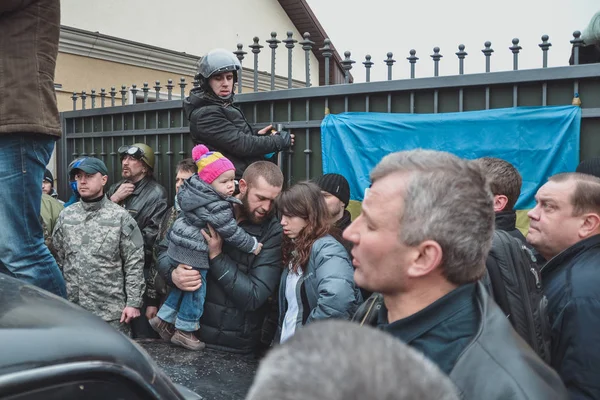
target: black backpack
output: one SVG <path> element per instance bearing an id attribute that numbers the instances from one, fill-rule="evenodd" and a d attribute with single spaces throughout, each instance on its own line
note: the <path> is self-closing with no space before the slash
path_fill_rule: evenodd
<path id="1" fill-rule="evenodd" d="M 539 268 L 536 262 L 536 258 L 530 249 L 518 239 L 503 231 L 498 230 L 494 232 L 492 247 L 486 262 L 487 274 L 482 280 L 495 301 L 506 315 L 515 330 L 546 363 L 550 363 L 550 333 L 549 324 L 546 312 L 547 299 L 544 295 Z"/>

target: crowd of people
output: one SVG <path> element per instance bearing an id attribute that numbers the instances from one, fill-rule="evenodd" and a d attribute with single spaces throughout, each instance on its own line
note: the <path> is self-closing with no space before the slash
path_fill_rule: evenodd
<path id="1" fill-rule="evenodd" d="M 346 209 L 350 191 L 347 180 L 340 174 L 327 174 L 313 182 L 299 182 L 283 190 L 283 176 L 277 164 L 264 160 L 250 163 L 236 184 L 234 164 L 220 153 L 198 144 L 192 157 L 177 164 L 174 206 L 167 210 L 166 192 L 153 178 L 142 144 L 121 148 L 123 181 L 106 190 L 108 172 L 102 160 L 86 156 L 71 165 L 70 178 L 77 183 L 78 201 L 60 212 L 49 244 L 64 277 L 68 299 L 102 318 L 120 331 L 133 337 L 147 337 L 133 323 L 142 320 L 157 337 L 190 350 L 213 349 L 260 356 L 269 349 L 251 396 L 282 389 L 262 375 L 294 374 L 286 369 L 305 359 L 295 355 L 294 346 L 305 346 L 308 339 L 300 337 L 331 328 L 306 329 L 327 320 L 355 321 L 349 325 L 332 325 L 349 332 L 361 324 L 365 336 L 369 324 L 417 351 L 436 366 L 434 373 L 446 374 L 457 394 L 466 398 L 600 398 L 596 384 L 596 370 L 600 357 L 594 350 L 600 303 L 594 259 L 600 244 L 600 160 L 585 160 L 576 171 L 554 175 L 538 190 L 526 238 L 516 227 L 515 204 L 520 195 L 521 177 L 512 164 L 494 157 L 466 160 L 444 152 L 425 150 L 404 151 L 387 155 L 373 170 L 360 215 L 351 223 Z M 544 361 L 516 331 L 483 282 L 494 230 L 506 231 L 539 257 L 551 340 L 550 358 Z M 124 184 L 130 186 L 126 196 L 115 195 Z M 344 340 L 329 350 L 338 355 Z M 151 223 L 142 226 L 140 216 Z"/>
<path id="2" fill-rule="evenodd" d="M 600 251 L 600 160 L 585 160 L 576 170 L 548 177 L 536 194 L 527 236 L 516 229 L 515 205 L 521 190 L 521 177 L 512 164 L 497 158 L 466 160 L 446 152 L 419 149 L 388 154 L 373 169 L 360 214 L 353 222 L 347 209 L 351 189 L 343 175 L 331 174 L 284 188 L 284 177 L 273 156 L 294 145 L 294 135 L 269 126 L 255 131 L 232 101 L 240 63 L 228 50 L 212 50 L 198 62 L 198 86 L 183 103 L 194 147 L 191 158 L 181 160 L 176 167 L 176 196 L 170 209 L 165 188 L 154 178 L 154 151 L 144 142 L 119 147 L 122 180 L 109 186 L 107 166 L 95 157 L 79 157 L 69 164 L 68 175 L 73 193 L 67 202 L 58 201 L 52 174 L 46 168 L 60 130 L 53 80 L 60 25 L 59 0 L 1 2 L 0 71 L 13 71 L 15 79 L 0 80 L 0 165 L 5 172 L 0 213 L 0 270 L 78 304 L 131 338 L 157 338 L 195 352 L 207 348 L 264 357 L 248 399 L 276 398 L 563 399 L 600 399 L 600 352 L 595 350 L 600 322 L 598 255 Z M 542 308 L 527 308 L 550 339 L 548 354 L 533 346 L 497 296 L 497 279 L 486 266 L 496 231 L 507 231 L 518 248 L 532 252 L 533 285 L 545 294 Z M 596 46 L 592 23 L 584 36 L 585 46 Z"/>

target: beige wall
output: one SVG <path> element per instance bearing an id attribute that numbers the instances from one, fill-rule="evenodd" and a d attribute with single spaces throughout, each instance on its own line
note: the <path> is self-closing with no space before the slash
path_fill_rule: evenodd
<path id="1" fill-rule="evenodd" d="M 62 88 L 57 90 L 57 95 L 59 110 L 64 111 L 72 110 L 72 103 L 71 96 L 74 91 L 80 94 L 84 89 L 88 96 L 93 88 L 99 96 L 102 87 L 109 93 L 113 85 L 118 92 L 122 85 L 126 85 L 128 89 L 132 84 L 136 84 L 140 90 L 146 81 L 154 92 L 155 81 L 159 80 L 162 87 L 161 92 L 167 92 L 166 86 L 168 79 L 173 79 L 173 84 L 178 86 L 172 90 L 174 95 L 180 95 L 180 89 L 178 85 L 181 76 L 172 73 L 113 62 L 62 53 L 58 54 L 55 78 L 55 84 L 61 84 Z M 187 82 L 186 93 L 190 90 L 193 80 L 193 76 L 184 76 Z M 92 105 L 89 96 L 85 103 L 88 108 Z M 82 100 L 78 100 L 78 110 Z M 98 96 L 96 105 L 100 105 Z M 107 96 L 107 105 L 110 104 Z M 118 96 L 119 100 L 121 96 L 119 92 Z"/>
<path id="2" fill-rule="evenodd" d="M 68 26 L 117 37 L 199 56 L 216 47 L 220 47 L 235 50 L 237 43 L 243 43 L 245 51 L 249 53 L 243 63 L 245 67 L 253 67 L 252 51 L 248 47 L 254 36 L 259 36 L 263 47 L 258 70 L 270 72 L 270 50 L 265 40 L 270 38 L 271 31 L 277 32 L 279 40 L 286 39 L 286 31 L 293 31 L 295 40 L 302 40 L 301 36 L 277 0 L 232 0 L 222 3 L 203 0 L 179 0 L 175 2 L 160 0 L 61 0 L 62 24 Z M 305 81 L 304 50 L 297 44 L 294 50 L 293 78 Z M 287 50 L 282 42 L 277 50 L 276 75 L 288 76 Z M 314 84 L 318 84 L 318 66 L 316 58 L 311 53 L 311 79 Z"/>

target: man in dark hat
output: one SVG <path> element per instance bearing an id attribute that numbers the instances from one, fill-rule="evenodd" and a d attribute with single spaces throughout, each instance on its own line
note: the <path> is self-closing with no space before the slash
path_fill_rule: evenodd
<path id="1" fill-rule="evenodd" d="M 46 169 L 44 175 L 44 177 L 42 183 L 42 192 L 50 196 L 58 201 L 62 204 L 65 204 L 59 199 L 58 198 L 58 194 L 54 188 L 54 179 L 52 174 L 50 170 Z"/>
<path id="2" fill-rule="evenodd" d="M 576 168 L 576 172 L 595 176 L 600 178 L 600 157 L 594 157 L 596 158 L 587 159 L 581 162 Z"/>
<path id="3" fill-rule="evenodd" d="M 350 213 L 346 208 L 348 205 L 350 198 L 350 191 L 349 184 L 345 177 L 339 174 L 333 173 L 328 173 L 317 179 L 316 184 L 320 187 L 333 221 L 335 227 L 339 228 L 342 232 L 352 222 Z"/>

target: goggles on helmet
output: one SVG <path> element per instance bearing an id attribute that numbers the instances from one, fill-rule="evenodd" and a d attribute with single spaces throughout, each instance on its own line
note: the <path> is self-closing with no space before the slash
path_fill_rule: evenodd
<path id="1" fill-rule="evenodd" d="M 118 149 L 118 153 L 121 157 L 122 158 L 128 155 L 139 160 L 140 159 L 145 155 L 144 151 L 140 148 L 136 146 L 124 145 L 126 146 L 122 146 Z"/>

